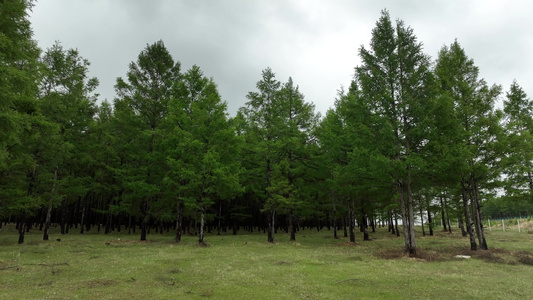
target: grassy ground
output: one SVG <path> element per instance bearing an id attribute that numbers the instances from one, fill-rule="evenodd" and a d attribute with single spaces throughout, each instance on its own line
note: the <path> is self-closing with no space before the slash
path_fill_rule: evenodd
<path id="1" fill-rule="evenodd" d="M 533 298 L 533 234 L 529 234 L 527 228 L 521 232 L 499 231 L 486 232 L 490 251 L 470 252 L 468 238 L 462 238 L 459 233 L 450 234 L 439 232 L 433 237 L 423 237 L 418 233 L 419 258 L 407 258 L 402 253 L 403 239 L 394 237 L 383 228 L 370 235 L 373 241 L 363 242 L 359 233 L 357 244 L 350 244 L 346 238 L 335 240 L 329 231 L 299 231 L 296 242 L 290 242 L 287 234 L 277 234 L 277 244 L 267 244 L 264 234 L 206 235 L 207 247 L 196 246 L 196 237 L 186 237 L 180 245 L 172 242 L 172 234 L 149 235 L 147 243 L 138 241 L 138 235 L 116 234 L 70 234 L 61 236 L 54 232 L 50 241 L 41 241 L 42 235 L 39 231 L 28 232 L 25 245 L 16 245 L 17 235 L 13 228 L 5 227 L 0 232 L 0 298 L 5 299 L 296 299 L 522 299 Z M 457 259 L 454 255 L 471 255 L 472 259 Z"/>

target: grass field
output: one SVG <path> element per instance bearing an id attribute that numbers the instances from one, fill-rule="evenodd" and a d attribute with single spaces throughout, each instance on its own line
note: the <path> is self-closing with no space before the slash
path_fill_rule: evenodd
<path id="1" fill-rule="evenodd" d="M 363 242 L 359 233 L 357 243 L 351 245 L 346 238 L 332 239 L 332 232 L 303 230 L 298 233 L 296 242 L 291 242 L 286 234 L 277 234 L 277 244 L 266 244 L 266 236 L 260 233 L 232 235 L 206 235 L 206 241 L 210 247 L 198 247 L 196 237 L 186 236 L 181 244 L 172 243 L 173 234 L 149 234 L 147 243 L 138 241 L 139 236 L 116 233 L 108 235 L 92 233 L 82 235 L 75 233 L 61 236 L 52 231 L 51 241 L 41 241 L 42 233 L 36 230 L 26 234 L 26 244 L 17 245 L 18 236 L 13 227 L 6 226 L 0 232 L 0 299 L 291 299 L 533 299 L 533 225 L 524 224 L 521 233 L 508 230 L 487 232 L 489 251 L 470 252 L 468 238 L 462 238 L 458 232 L 451 234 L 439 232 L 433 237 L 417 235 L 419 258 L 408 258 L 402 254 L 403 239 L 392 236 L 384 227 L 371 234 L 372 241 Z M 454 255 L 471 255 L 472 259 L 457 259 Z"/>

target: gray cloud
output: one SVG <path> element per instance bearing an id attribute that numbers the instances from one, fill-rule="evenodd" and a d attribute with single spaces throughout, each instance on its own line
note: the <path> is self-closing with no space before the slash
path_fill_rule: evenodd
<path id="1" fill-rule="evenodd" d="M 438 50 L 456 38 L 480 68 L 481 74 L 490 83 L 502 84 L 506 90 L 515 77 L 529 95 L 533 95 L 532 70 L 533 41 L 529 32 L 533 22 L 527 15 L 533 8 L 527 1 L 504 2 L 500 1 L 366 1 L 332 0 L 280 1 L 220 0 L 186 1 L 160 0 L 155 1 L 127 0 L 116 1 L 96 0 L 92 1 L 74 0 L 68 1 L 48 0 L 37 3 L 31 15 L 35 36 L 42 48 L 50 47 L 56 39 L 68 48 L 78 48 L 81 54 L 91 62 L 91 75 L 99 78 L 101 98 L 111 100 L 115 97 L 113 86 L 117 77 L 124 77 L 130 62 L 135 60 L 146 45 L 162 39 L 175 59 L 181 61 L 183 71 L 196 64 L 218 84 L 221 95 L 227 102 L 231 115 L 246 102 L 246 94 L 254 89 L 263 68 L 271 66 L 280 81 L 286 81 L 290 75 L 309 101 L 315 102 L 318 111 L 324 112 L 332 105 L 338 89 L 349 84 L 355 66 L 359 63 L 358 48 L 370 41 L 370 33 L 383 8 L 387 7 L 392 17 L 404 20 L 424 44 L 427 53 L 435 58 Z"/>

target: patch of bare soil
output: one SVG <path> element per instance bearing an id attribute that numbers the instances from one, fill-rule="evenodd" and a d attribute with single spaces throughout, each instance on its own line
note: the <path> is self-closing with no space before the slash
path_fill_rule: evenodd
<path id="1" fill-rule="evenodd" d="M 95 280 L 91 280 L 82 282 L 83 285 L 89 288 L 105 287 L 117 284 L 117 281 L 115 280 L 97 279 Z"/>
<path id="2" fill-rule="evenodd" d="M 420 261 L 430 262 L 447 261 L 454 260 L 456 256 L 466 256 L 492 263 L 516 265 L 516 264 L 533 265 L 533 253 L 526 251 L 519 251 L 519 252 L 502 249 L 494 248 L 487 250 L 481 250 L 473 251 L 467 248 L 453 247 L 441 249 L 436 250 L 432 249 L 417 249 L 417 255 L 414 257 L 410 257 L 403 251 L 396 249 L 388 249 L 380 252 L 376 255 L 383 259 L 414 259 Z"/>
<path id="3" fill-rule="evenodd" d="M 342 242 L 340 243 L 336 243 L 337 246 L 356 246 L 360 244 L 353 242 Z"/>

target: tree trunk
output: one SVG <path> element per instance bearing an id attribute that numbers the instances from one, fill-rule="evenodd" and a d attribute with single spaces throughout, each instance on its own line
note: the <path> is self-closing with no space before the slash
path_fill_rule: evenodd
<path id="1" fill-rule="evenodd" d="M 396 237 L 400 237 L 400 230 L 398 228 L 398 217 L 395 213 L 394 216 L 394 225 L 396 228 Z"/>
<path id="2" fill-rule="evenodd" d="M 426 235 L 425 230 L 423 218 L 424 218 L 423 214 L 422 201 L 420 197 L 418 199 L 419 205 L 419 209 L 421 221 L 422 233 L 424 237 Z"/>
<path id="3" fill-rule="evenodd" d="M 198 241 L 200 245 L 205 245 L 204 238 L 204 232 L 205 218 L 205 214 L 203 204 L 203 198 L 202 200 L 202 204 L 200 210 L 200 224 L 199 233 L 199 237 Z"/>
<path id="4" fill-rule="evenodd" d="M 293 223 L 294 223 L 294 218 L 293 211 L 294 210 L 290 209 L 289 214 L 289 223 L 290 239 L 291 241 L 295 241 L 295 234 L 296 232 L 295 227 Z"/>
<path id="5" fill-rule="evenodd" d="M 406 209 L 406 205 L 404 197 L 404 189 L 403 185 L 401 181 L 399 181 L 398 184 L 399 196 L 401 212 L 403 228 L 404 238 L 404 250 L 406 253 L 410 253 L 410 249 L 409 232 L 409 223 Z"/>
<path id="6" fill-rule="evenodd" d="M 180 243 L 182 238 L 183 226 L 183 202 L 180 200 L 177 201 L 176 220 L 176 231 L 174 240 L 176 243 Z"/>
<path id="7" fill-rule="evenodd" d="M 446 214 L 446 219 L 448 227 L 449 234 L 450 233 L 452 233 L 452 231 L 451 227 L 449 214 L 447 202 L 446 197 L 444 197 L 444 210 Z"/>
<path id="8" fill-rule="evenodd" d="M 332 223 L 333 221 L 334 238 L 337 239 L 338 239 L 337 230 L 337 214 L 336 207 L 335 198 L 334 196 L 332 197 L 333 201 L 333 218 Z"/>
<path id="9" fill-rule="evenodd" d="M 85 202 L 83 199 L 81 204 L 80 204 L 82 207 L 81 212 L 80 229 L 80 234 L 84 234 L 84 229 L 85 229 L 84 225 L 85 219 Z"/>
<path id="10" fill-rule="evenodd" d="M 476 231 L 478 236 L 479 244 L 482 250 L 488 250 L 488 248 L 486 240 L 484 234 L 482 220 L 481 207 L 479 197 L 479 192 L 477 182 L 475 179 L 472 179 L 472 190 L 474 209 L 476 227 Z"/>
<path id="11" fill-rule="evenodd" d="M 465 229 L 463 218 L 463 213 L 459 212 L 458 213 L 457 217 L 458 223 L 458 227 L 459 227 L 461 231 L 462 237 L 466 237 L 467 235 L 467 233 Z M 457 199 L 456 203 L 458 207 L 459 205 L 459 200 Z"/>
<path id="12" fill-rule="evenodd" d="M 447 226 L 445 216 L 445 210 L 443 200 L 443 195 L 439 196 L 441 208 L 441 222 L 443 226 L 443 231 L 447 231 Z"/>
<path id="13" fill-rule="evenodd" d="M 466 221 L 466 225 L 468 236 L 469 234 L 471 250 L 477 250 L 477 246 L 475 238 L 475 235 L 472 228 L 472 223 L 468 201 L 467 193 L 466 188 L 464 181 L 461 182 L 462 188 L 462 194 L 463 204 Z"/>
<path id="14" fill-rule="evenodd" d="M 276 210 L 272 209 L 269 214 L 268 219 L 268 243 L 274 243 L 275 222 L 275 211 Z"/>
<path id="15" fill-rule="evenodd" d="M 110 198 L 108 204 L 108 212 L 106 218 L 106 222 L 104 234 L 108 234 L 112 231 L 112 227 L 113 217 L 111 212 L 111 208 L 112 206 L 114 201 L 113 196 L 110 196 Z"/>
<path id="16" fill-rule="evenodd" d="M 141 205 L 141 222 L 140 226 L 141 232 L 140 241 L 146 241 L 148 226 L 148 203 L 147 199 L 143 199 Z"/>
<path id="17" fill-rule="evenodd" d="M 430 236 L 433 236 L 434 234 L 433 228 L 433 224 L 431 212 L 430 213 L 429 206 L 427 211 L 428 215 L 428 222 L 429 232 Z"/>
<path id="18" fill-rule="evenodd" d="M 220 235 L 221 233 L 221 227 L 222 211 L 222 200 L 220 200 L 219 205 L 218 217 L 217 228 L 217 235 Z"/>
<path id="19" fill-rule="evenodd" d="M 415 235 L 414 206 L 411 188 L 411 175 L 410 170 L 408 170 L 407 179 L 408 177 L 407 185 L 408 207 L 409 229 L 409 247 L 408 251 L 410 256 L 412 257 L 416 256 L 416 246 Z"/>
<path id="20" fill-rule="evenodd" d="M 19 234 L 18 244 L 22 244 L 24 243 L 24 239 L 26 230 L 27 223 L 25 218 L 20 221 L 20 224 L 18 228 Z"/>
<path id="21" fill-rule="evenodd" d="M 368 241 L 370 240 L 368 230 L 368 220 L 367 215 L 364 209 L 362 209 L 362 221 L 361 225 L 363 229 L 363 239 L 364 241 Z"/>
<path id="22" fill-rule="evenodd" d="M 56 186 L 58 169 L 58 165 L 56 165 L 56 170 L 55 168 L 53 182 L 51 193 L 48 207 L 46 215 L 44 232 L 43 235 L 43 240 L 49 240 L 49 234 L 51 219 L 51 215 Z"/>
<path id="23" fill-rule="evenodd" d="M 354 204 L 354 200 L 352 200 L 350 201 L 349 210 L 349 230 L 350 242 L 355 243 L 355 227 Z"/>

